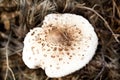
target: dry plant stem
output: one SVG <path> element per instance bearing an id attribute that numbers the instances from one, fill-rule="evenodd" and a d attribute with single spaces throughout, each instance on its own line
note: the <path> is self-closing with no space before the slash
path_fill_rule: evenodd
<path id="1" fill-rule="evenodd" d="M 2 32 L 0 32 L 0 36 L 2 36 L 2 37 L 9 40 L 9 41 L 10 42 L 12 42 L 16 44 L 17 42 L 17 45 L 22 46 L 22 43 L 21 43 L 14 38 L 11 38 L 10 41 L 9 38 L 9 36 L 8 36 Z M 16 51 L 12 50 L 15 52 L 8 54 L 8 56 L 11 56 L 18 53 L 22 51 L 22 48 L 20 48 L 20 49 Z M 5 58 L 7 56 L 2 56 Z M 6 49 L 6 48 L 5 47 L 5 49 Z M 8 50 L 8 49 L 7 48 L 7 50 Z"/>
<path id="2" fill-rule="evenodd" d="M 48 77 L 44 80 L 49 80 L 51 78 Z"/>
<path id="3" fill-rule="evenodd" d="M 18 63 L 17 65 L 18 69 L 23 76 L 28 79 L 30 80 L 34 79 L 30 76 L 27 75 L 29 74 L 24 73 L 21 69 Z"/>
<path id="4" fill-rule="evenodd" d="M 113 4 L 113 14 L 112 12 L 114 18 L 115 14 L 115 4 L 114 0 L 112 0 Z"/>
<path id="5" fill-rule="evenodd" d="M 116 4 L 117 3 L 113 0 L 112 0 L 113 4 L 113 15 L 116 15 L 115 14 L 115 7 L 118 12 L 118 16 L 120 17 L 120 11 Z M 113 17 L 114 17 L 115 16 L 113 16 Z"/>
<path id="6" fill-rule="evenodd" d="M 5 48 L 6 50 L 6 63 L 7 65 L 6 72 L 4 80 L 7 80 L 8 72 L 9 70 L 11 72 L 13 79 L 13 80 L 17 80 L 15 78 L 15 76 L 12 70 L 9 65 L 9 60 L 8 55 L 9 51 L 8 53 L 8 47 L 10 40 L 9 40 L 11 35 L 10 33 L 8 40 L 8 41 Z"/>
<path id="7" fill-rule="evenodd" d="M 117 39 L 119 35 L 114 33 L 107 21 L 97 12 L 93 9 L 85 6 L 82 6 L 79 4 L 75 6 L 78 8 L 85 9 L 93 12 L 99 17 L 103 20 L 106 26 L 111 32 L 117 42 L 119 43 L 120 41 Z"/>
<path id="8" fill-rule="evenodd" d="M 23 44 L 14 38 L 12 38 L 8 41 L 18 44 L 16 45 L 21 45 Z M 9 36 L 2 32 L 0 32 L 0 36 L 5 39 L 9 39 Z"/>
<path id="9" fill-rule="evenodd" d="M 104 41 L 101 41 L 101 42 L 103 46 L 101 50 L 102 63 L 102 69 L 101 70 L 94 79 L 94 80 L 98 80 L 99 77 L 100 79 L 101 80 L 102 75 L 101 75 L 105 68 L 105 55 L 104 54 L 106 50 L 106 45 L 103 44 L 105 44 Z M 102 39 L 103 39 L 103 38 L 102 37 Z"/>
<path id="10" fill-rule="evenodd" d="M 103 52 L 101 54 L 102 55 L 103 62 L 102 62 L 102 68 L 101 71 L 97 74 L 97 76 L 94 78 L 94 80 L 97 80 L 101 75 L 105 68 L 105 60 L 104 60 L 104 53 L 103 52 L 106 52 L 103 50 Z M 103 48 L 104 49 L 104 48 Z"/>

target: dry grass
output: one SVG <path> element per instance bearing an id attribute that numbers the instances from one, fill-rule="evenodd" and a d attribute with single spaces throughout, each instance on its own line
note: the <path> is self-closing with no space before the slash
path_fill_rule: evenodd
<path id="1" fill-rule="evenodd" d="M 120 78 L 120 1 L 118 0 L 0 0 L 0 72 L 1 72 L 0 76 L 0 80 L 119 80 Z M 60 78 L 49 78 L 47 77 L 42 69 L 31 70 L 26 67 L 23 62 L 21 58 L 23 45 L 23 41 L 26 34 L 29 30 L 37 26 L 39 26 L 40 27 L 45 16 L 51 13 L 72 13 L 84 16 L 86 18 L 87 18 L 94 27 L 97 34 L 99 38 L 99 44 L 95 55 L 91 62 L 82 69 L 77 71 L 74 73 L 64 77 Z"/>

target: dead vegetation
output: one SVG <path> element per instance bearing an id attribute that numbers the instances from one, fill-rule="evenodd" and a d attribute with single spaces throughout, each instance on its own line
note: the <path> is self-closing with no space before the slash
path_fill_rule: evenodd
<path id="1" fill-rule="evenodd" d="M 120 1 L 118 0 L 0 0 L 0 72 L 1 72 L 0 76 L 0 80 L 119 80 L 120 78 Z M 37 26 L 41 26 L 43 20 L 45 15 L 49 14 L 50 13 L 72 13 L 76 14 L 81 15 L 88 19 L 94 27 L 97 34 L 99 38 L 99 43 L 98 48 L 96 52 L 96 54 L 91 62 L 82 69 L 74 73 L 64 77 L 58 79 L 56 78 L 49 78 L 47 77 L 42 69 L 31 70 L 26 67 L 23 62 L 21 58 L 22 55 L 23 41 L 26 34 L 29 30 Z"/>

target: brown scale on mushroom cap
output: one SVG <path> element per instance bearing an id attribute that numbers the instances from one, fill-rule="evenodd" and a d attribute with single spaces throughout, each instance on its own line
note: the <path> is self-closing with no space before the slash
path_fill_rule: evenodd
<path id="1" fill-rule="evenodd" d="M 79 37 L 76 37 L 81 35 L 80 33 L 79 35 L 80 30 L 78 30 L 74 27 L 73 29 L 72 27 L 72 30 L 67 27 L 66 28 L 60 27 L 51 27 L 51 26 L 50 24 L 50 28 L 53 28 L 48 30 L 50 31 L 47 33 L 46 32 L 47 37 L 47 41 L 50 43 L 54 44 L 59 45 L 62 47 L 58 49 L 61 51 L 61 48 L 65 47 L 63 48 L 67 51 L 69 47 L 70 49 L 70 46 L 72 50 L 73 48 L 72 49 L 71 45 L 77 46 L 73 44 L 76 42 L 75 41 L 79 40 L 77 38 Z M 76 35 L 76 32 L 79 33 L 77 35 L 78 36 L 73 36 Z M 53 49 L 56 50 L 56 48 Z"/>

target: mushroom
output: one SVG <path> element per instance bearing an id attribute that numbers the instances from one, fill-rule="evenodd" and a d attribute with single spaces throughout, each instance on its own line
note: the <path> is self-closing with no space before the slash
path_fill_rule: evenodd
<path id="1" fill-rule="evenodd" d="M 54 77 L 56 78 L 65 76 L 74 72 L 82 68 L 87 64 L 88 64 L 94 55 L 98 44 L 98 38 L 96 34 L 92 25 L 83 17 L 79 15 L 66 13 L 64 14 L 54 14 L 56 13 L 47 15 L 43 21 L 43 25 L 40 27 L 35 28 L 30 31 L 26 36 L 24 40 L 23 56 L 22 57 L 24 62 L 29 68 L 34 69 L 40 68 L 44 69 L 47 76 L 50 77 Z"/>

